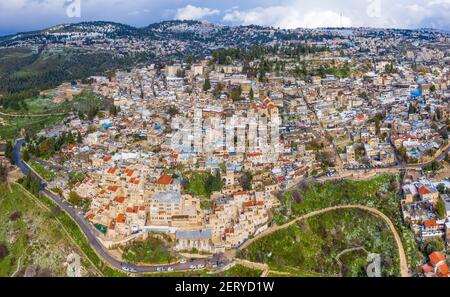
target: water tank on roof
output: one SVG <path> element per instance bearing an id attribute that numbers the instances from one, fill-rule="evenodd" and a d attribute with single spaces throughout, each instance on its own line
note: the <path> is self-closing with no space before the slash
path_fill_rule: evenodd
<path id="1" fill-rule="evenodd" d="M 410 93 L 412 96 L 419 97 L 422 95 L 422 91 L 419 89 L 414 89 L 410 91 Z"/>

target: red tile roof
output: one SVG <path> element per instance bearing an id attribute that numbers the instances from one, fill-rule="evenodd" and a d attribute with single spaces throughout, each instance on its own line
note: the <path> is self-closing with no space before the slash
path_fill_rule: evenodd
<path id="1" fill-rule="evenodd" d="M 431 228 L 437 226 L 437 224 L 436 219 L 433 219 L 425 221 L 424 220 L 423 225 L 427 228 Z"/>
<path id="2" fill-rule="evenodd" d="M 106 172 L 109 174 L 115 174 L 117 170 L 117 168 L 111 168 Z"/>
<path id="3" fill-rule="evenodd" d="M 157 184 L 162 185 L 167 185 L 171 184 L 173 180 L 172 177 L 167 175 L 164 175 L 162 176 L 158 179 Z"/>
<path id="4" fill-rule="evenodd" d="M 445 256 L 440 252 L 434 251 L 436 252 L 431 253 L 429 256 L 431 264 L 436 267 L 436 265 L 440 263 L 441 262 L 446 260 Z"/>
<path id="5" fill-rule="evenodd" d="M 225 230 L 225 234 L 234 234 L 234 229 L 232 228 L 226 228 Z"/>
<path id="6" fill-rule="evenodd" d="M 246 195 L 249 193 L 245 191 L 239 191 L 234 193 L 233 192 L 233 196 L 237 196 Z"/>
<path id="7" fill-rule="evenodd" d="M 127 169 L 126 168 L 125 173 L 128 177 L 131 177 L 134 173 L 135 171 L 132 169 Z"/>
<path id="8" fill-rule="evenodd" d="M 125 201 L 125 197 L 115 197 L 113 201 L 120 203 L 123 203 Z"/>
<path id="9" fill-rule="evenodd" d="M 438 276 L 441 277 L 447 277 L 449 273 L 449 269 L 447 264 L 446 263 L 441 265 L 440 265 L 438 269 Z"/>
<path id="10" fill-rule="evenodd" d="M 107 190 L 114 192 L 116 192 L 119 188 L 119 186 L 108 186 Z"/>
<path id="11" fill-rule="evenodd" d="M 253 201 L 247 201 L 249 202 L 244 202 L 242 205 L 243 208 L 248 208 L 254 206 L 254 205 Z"/>
<path id="12" fill-rule="evenodd" d="M 125 223 L 126 216 L 124 215 L 126 214 L 118 214 L 117 219 L 117 223 Z"/>
<path id="13" fill-rule="evenodd" d="M 432 192 L 425 186 L 421 186 L 418 190 L 419 194 L 422 195 L 430 194 Z"/>

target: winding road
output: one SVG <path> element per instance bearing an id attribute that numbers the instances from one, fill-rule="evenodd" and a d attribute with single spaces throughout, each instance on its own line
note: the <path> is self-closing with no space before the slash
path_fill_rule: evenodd
<path id="1" fill-rule="evenodd" d="M 300 221 L 325 213 L 341 209 L 358 209 L 370 212 L 382 218 L 387 224 L 391 232 L 394 236 L 396 243 L 400 260 L 400 272 L 402 277 L 409 277 L 410 275 L 407 262 L 407 258 L 404 249 L 401 239 L 391 220 L 383 213 L 376 209 L 365 206 L 359 205 L 347 205 L 343 206 L 339 206 L 331 207 L 315 211 L 312 212 L 299 217 L 283 225 L 270 227 L 266 230 L 253 238 L 248 240 L 242 245 L 237 250 L 242 250 L 246 248 L 250 245 L 257 240 L 269 235 L 277 231 L 287 228 Z"/>
<path id="2" fill-rule="evenodd" d="M 50 198 L 60 207 L 69 214 L 78 225 L 95 251 L 107 264 L 116 269 L 122 270 L 124 265 L 132 269 L 137 273 L 142 273 L 157 272 L 156 266 L 139 266 L 122 262 L 111 256 L 109 252 L 100 242 L 95 234 L 96 230 L 93 229 L 88 221 L 62 198 L 46 189 L 45 184 L 41 192 Z M 240 250 L 244 249 L 257 240 L 272 233 L 290 226 L 298 222 L 312 217 L 324 213 L 339 209 L 359 209 L 367 211 L 379 216 L 387 223 L 395 239 L 400 259 L 400 270 L 402 278 L 410 276 L 406 256 L 401 239 L 391 220 L 384 214 L 376 209 L 360 205 L 348 205 L 346 206 L 337 206 L 315 211 L 302 216 L 286 224 L 278 226 L 271 227 L 253 238 L 248 240 L 237 249 Z M 33 173 L 27 165 L 21 159 L 20 149 L 25 142 L 25 139 L 17 139 L 14 149 L 14 155 L 15 163 L 25 175 L 32 174 L 42 182 L 46 183 L 41 177 Z M 201 264 L 205 266 L 213 260 L 210 259 L 193 259 L 193 261 L 184 264 L 166 265 L 160 265 L 159 267 L 163 267 L 166 271 L 169 267 L 176 271 L 189 270 L 190 265 L 196 265 Z M 429 164 L 434 160 L 441 160 L 449 150 L 449 145 L 445 148 L 441 149 L 439 154 L 431 161 L 423 164 L 403 166 L 402 165 L 394 166 L 384 169 L 403 169 L 423 166 Z"/>
<path id="3" fill-rule="evenodd" d="M 186 263 L 181 263 L 170 265 L 152 265 L 144 266 L 127 263 L 120 261 L 112 256 L 110 253 L 99 240 L 96 234 L 97 230 L 94 229 L 81 213 L 70 205 L 66 200 L 46 189 L 45 180 L 28 167 L 28 165 L 22 161 L 20 150 L 25 141 L 22 137 L 21 139 L 17 139 L 14 148 L 14 159 L 15 163 L 25 175 L 31 174 L 35 178 L 39 179 L 43 183 L 43 187 L 41 193 L 50 198 L 75 221 L 84 234 L 90 245 L 101 259 L 112 268 L 123 271 L 123 267 L 125 266 L 133 270 L 133 273 L 141 274 L 144 273 L 158 272 L 158 267 L 167 272 L 170 267 L 174 271 L 184 271 L 191 270 L 190 265 L 203 265 L 206 267 L 209 263 L 213 262 L 213 258 L 199 259 L 192 259 Z M 225 265 L 228 263 L 223 263 L 220 265 Z"/>

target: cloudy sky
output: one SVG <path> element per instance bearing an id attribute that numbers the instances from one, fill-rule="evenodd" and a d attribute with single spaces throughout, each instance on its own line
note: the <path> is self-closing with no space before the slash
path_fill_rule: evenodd
<path id="1" fill-rule="evenodd" d="M 265 25 L 283 28 L 338 26 L 361 26 L 407 28 L 419 28 L 423 27 L 450 30 L 450 0 L 317 0 L 313 1 L 307 0 L 186 0 L 0 0 L 0 35 L 46 28 L 55 24 L 97 20 L 115 21 L 136 26 L 145 26 L 151 23 L 171 19 L 196 19 L 232 25 L 247 24 Z"/>

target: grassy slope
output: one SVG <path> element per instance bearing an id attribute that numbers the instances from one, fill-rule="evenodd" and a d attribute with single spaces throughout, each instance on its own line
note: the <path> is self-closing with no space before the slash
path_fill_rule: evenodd
<path id="1" fill-rule="evenodd" d="M 47 97 L 40 97 L 30 98 L 26 100 L 29 110 L 14 111 L 10 110 L 6 111 L 15 114 L 50 114 L 47 116 L 32 117 L 24 116 L 20 117 L 0 116 L 7 124 L 3 126 L 0 124 L 0 138 L 13 140 L 19 133 L 22 128 L 32 134 L 36 133 L 43 129 L 53 126 L 61 122 L 64 118 L 63 114 L 67 114 L 73 110 L 87 113 L 90 107 L 101 107 L 103 103 L 103 99 L 99 96 L 91 92 L 85 92 L 75 97 L 71 102 L 66 102 L 59 104 L 55 104 Z"/>
<path id="2" fill-rule="evenodd" d="M 30 160 L 28 163 L 41 177 L 50 182 L 54 180 L 56 174 L 52 171 L 46 167 L 34 161 Z"/>
<path id="3" fill-rule="evenodd" d="M 378 209 L 388 216 L 392 220 L 402 239 L 408 259 L 408 262 L 414 271 L 420 256 L 418 252 L 417 245 L 414 239 L 414 235 L 411 230 L 403 225 L 399 211 L 399 201 L 397 193 L 398 187 L 395 176 L 384 175 L 365 181 L 357 181 L 347 180 L 323 183 L 313 184 L 299 190 L 303 199 L 302 202 L 297 203 L 293 199 L 292 192 L 286 193 L 282 199 L 283 207 L 275 212 L 274 217 L 275 223 L 280 224 L 284 223 L 294 218 L 312 211 L 338 205 L 344 205 L 357 204 L 364 205 Z"/>
<path id="4" fill-rule="evenodd" d="M 163 239 L 159 236 L 157 236 L 150 234 L 146 240 L 140 241 L 135 241 L 126 245 L 124 248 L 124 251 L 122 255 L 122 259 L 128 262 L 133 263 L 150 263 L 155 264 L 160 263 L 164 264 L 173 262 L 176 260 L 176 256 L 171 253 L 168 247 L 167 239 Z"/>
<path id="5" fill-rule="evenodd" d="M 0 125 L 0 137 L 4 139 L 8 139 L 13 140 L 19 133 L 22 128 L 23 128 L 30 132 L 31 134 L 36 133 L 45 128 L 53 126 L 61 122 L 63 118 L 62 116 L 35 117 L 7 117 L 0 116 L 7 121 L 5 126 Z"/>
<path id="6" fill-rule="evenodd" d="M 63 225 L 72 238 L 83 251 L 94 265 L 102 272 L 104 276 L 111 277 L 117 277 L 126 276 L 126 274 L 122 272 L 114 270 L 108 266 L 100 259 L 96 253 L 89 244 L 86 238 L 76 223 L 72 219 L 69 215 L 62 211 L 58 217 L 58 219 Z M 49 207 L 54 207 L 54 203 L 47 196 L 38 197 L 40 201 Z"/>
<path id="7" fill-rule="evenodd" d="M 294 275 L 320 274 L 325 275 L 338 276 L 341 272 L 336 257 L 340 252 L 349 248 L 362 246 L 369 252 L 381 254 L 384 260 L 383 270 L 386 276 L 393 276 L 398 275 L 398 257 L 394 239 L 383 220 L 369 213 L 359 210 L 339 210 L 314 217 L 285 229 L 276 232 L 255 242 L 246 249 L 241 256 L 252 261 L 266 263 L 270 265 L 272 269 L 290 272 Z M 364 268 L 367 264 L 366 261 L 367 253 L 350 252 L 340 259 L 344 266 L 344 276 L 357 276 L 364 275 Z"/>
<path id="8" fill-rule="evenodd" d="M 9 255 L 0 262 L 0 276 L 10 276 L 16 269 L 20 260 L 21 267 L 33 264 L 49 270 L 54 275 L 63 277 L 66 273 L 63 265 L 68 254 L 72 251 L 82 255 L 78 248 L 73 244 L 70 241 L 60 228 L 55 219 L 48 211 L 36 206 L 35 202 L 23 192 L 20 187 L 16 185 L 12 185 L 12 194 L 4 184 L 0 184 L 0 241 L 7 243 L 9 251 Z M 13 222 L 10 221 L 10 215 L 18 210 L 21 214 L 21 218 Z M 82 257 L 82 265 L 88 268 L 89 274 L 93 275 L 93 269 L 87 261 Z"/>

